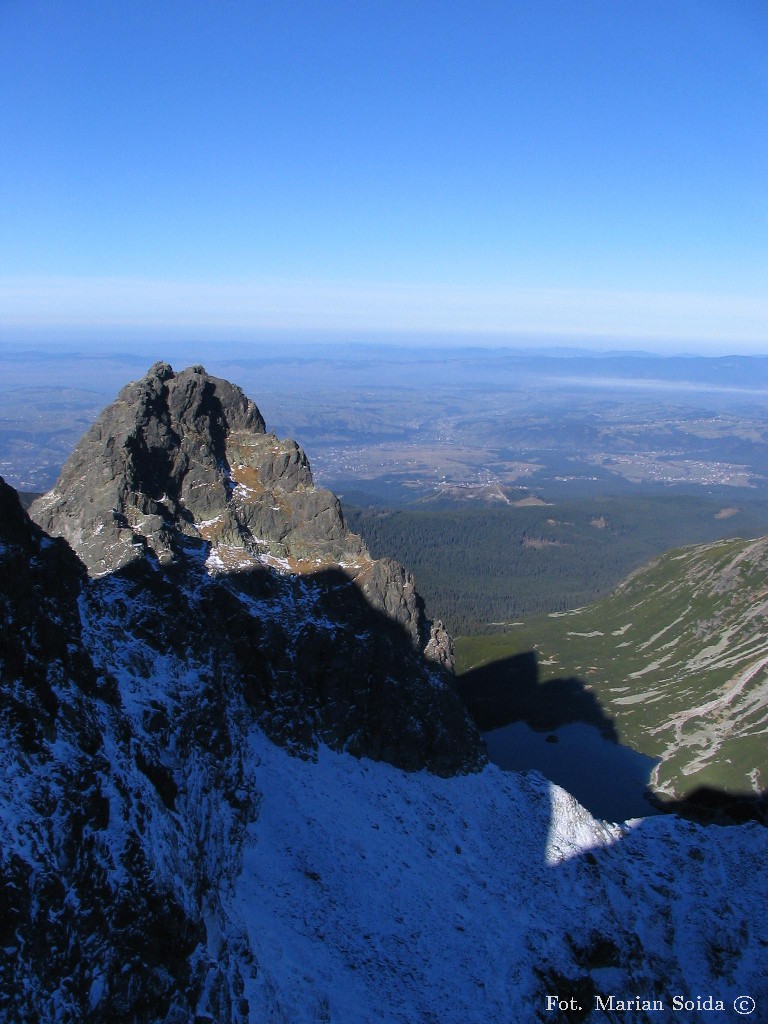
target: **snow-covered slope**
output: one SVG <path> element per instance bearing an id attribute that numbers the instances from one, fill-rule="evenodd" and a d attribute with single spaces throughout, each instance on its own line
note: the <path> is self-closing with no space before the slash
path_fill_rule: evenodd
<path id="1" fill-rule="evenodd" d="M 236 920 L 243 920 L 258 968 L 246 973 L 245 991 L 254 1021 L 271 1020 L 302 1024 L 329 1021 L 349 1024 L 472 1024 L 563 1019 L 547 1008 L 547 994 L 576 999 L 585 1011 L 567 1019 L 639 1021 L 731 1019 L 734 999 L 746 992 L 768 1008 L 765 958 L 768 947 L 768 898 L 762 880 L 767 834 L 760 826 L 709 829 L 668 816 L 617 826 L 595 821 L 571 796 L 534 773 L 515 776 L 490 766 L 480 773 L 445 779 L 363 761 L 320 748 L 316 761 L 295 760 L 254 731 L 248 743 L 259 762 L 255 777 L 263 797 L 257 820 L 247 829 L 241 870 L 225 903 Z M 595 1008 L 595 995 L 660 999 L 670 1013 L 636 1011 L 610 1016 Z M 674 1016 L 674 995 L 721 998 L 731 1011 L 729 1018 L 696 1011 Z"/>

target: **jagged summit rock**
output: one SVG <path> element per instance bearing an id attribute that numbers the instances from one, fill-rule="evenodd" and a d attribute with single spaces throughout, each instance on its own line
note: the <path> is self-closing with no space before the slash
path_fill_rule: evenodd
<path id="1" fill-rule="evenodd" d="M 53 490 L 32 504 L 31 515 L 47 532 L 67 538 L 93 575 L 114 571 L 150 553 L 165 565 L 183 556 L 187 538 L 208 540 L 215 555 L 211 563 L 219 569 L 242 567 L 261 556 L 306 561 L 356 562 L 365 554 L 362 542 L 346 528 L 337 498 L 329 491 L 314 486 L 307 457 L 294 441 L 282 441 L 267 432 L 260 412 L 238 387 L 209 375 L 200 365 L 175 373 L 167 363 L 157 362 L 141 380 L 127 385 L 78 444 Z"/>
<path id="2" fill-rule="evenodd" d="M 391 560 L 373 561 L 360 538 L 348 530 L 336 495 L 314 485 L 307 456 L 293 440 L 281 440 L 268 432 L 259 410 L 236 385 L 209 375 L 200 365 L 175 373 L 168 363 L 157 361 L 143 378 L 126 386 L 79 443 L 52 490 L 32 504 L 30 515 L 48 534 L 65 537 L 95 577 L 118 570 L 147 557 L 167 566 L 204 550 L 208 569 L 213 574 L 241 571 L 265 565 L 300 575 L 338 566 L 359 585 L 367 599 L 406 629 L 415 646 L 442 667 L 453 670 L 453 643 L 440 623 L 430 624 L 410 573 Z"/>
<path id="3" fill-rule="evenodd" d="M 296 750 L 309 750 L 317 741 L 410 768 L 428 767 L 442 773 L 474 769 L 483 762 L 482 742 L 452 684 L 453 644 L 441 623 L 430 623 L 410 572 L 391 559 L 373 560 L 359 537 L 348 530 L 338 500 L 330 491 L 314 485 L 307 457 L 295 442 L 268 433 L 259 410 L 239 388 L 195 366 L 177 373 L 160 361 L 141 379 L 126 386 L 78 444 L 53 489 L 34 503 L 29 514 L 46 533 L 66 539 L 87 568 L 94 596 L 122 579 L 141 586 L 136 608 L 122 596 L 109 598 L 121 606 L 122 628 L 128 633 L 141 614 L 140 631 L 152 630 L 158 650 L 195 651 L 197 659 L 230 660 L 232 677 L 241 680 L 264 728 L 272 738 Z M 153 594 L 155 619 L 137 610 Z"/>
<path id="4" fill-rule="evenodd" d="M 204 552 L 211 573 L 238 572 L 265 565 L 301 575 L 337 566 L 358 583 L 367 599 L 405 628 L 417 648 L 442 667 L 453 670 L 453 644 L 440 623 L 430 624 L 410 573 L 391 560 L 373 561 L 360 538 L 348 530 L 336 495 L 314 485 L 307 456 L 293 440 L 281 440 L 268 432 L 259 410 L 236 385 L 209 375 L 198 365 L 177 373 L 165 362 L 156 362 L 141 380 L 128 384 L 98 418 L 67 461 L 54 488 L 31 505 L 30 516 L 49 534 L 66 538 L 95 578 L 147 557 L 164 566 Z"/>

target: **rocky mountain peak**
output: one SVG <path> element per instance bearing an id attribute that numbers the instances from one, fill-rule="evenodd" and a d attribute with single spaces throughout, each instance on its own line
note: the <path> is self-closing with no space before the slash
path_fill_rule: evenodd
<path id="1" fill-rule="evenodd" d="M 307 458 L 294 441 L 282 441 L 267 433 L 262 415 L 240 388 L 210 375 L 199 365 L 177 373 L 166 363 L 158 362 L 139 380 L 126 386 L 79 443 L 52 491 L 34 504 L 31 515 L 47 532 L 65 537 L 80 555 L 92 576 L 113 571 L 149 553 L 165 565 L 183 556 L 186 538 L 207 540 L 213 549 L 222 548 L 219 558 L 223 566 L 247 563 L 250 557 L 355 559 L 363 553 L 362 543 L 347 531 L 335 496 L 314 486 Z"/>
<path id="2" fill-rule="evenodd" d="M 267 433 L 257 408 L 237 389 L 195 367 L 178 374 L 162 362 L 120 394 L 78 446 L 53 491 L 35 505 L 35 518 L 62 539 L 53 539 L 27 518 L 11 488 L 0 487 L 0 1022 L 79 1024 L 282 1021 L 439 1020 L 445 1023 L 517 1019 L 521 1007 L 545 1007 L 546 993 L 579 993 L 586 1006 L 597 992 L 648 992 L 671 1006 L 671 993 L 751 994 L 759 1006 L 767 1001 L 763 964 L 753 951 L 767 945 L 763 830 L 705 829 L 667 816 L 625 827 L 596 822 L 572 798 L 532 773 L 519 778 L 485 765 L 481 739 L 441 663 L 450 653 L 450 637 L 428 624 L 412 576 L 394 560 L 373 560 L 346 526 L 335 498 L 314 485 L 302 450 Z M 721 579 L 730 599 L 742 561 L 737 554 Z M 656 1006 L 631 1018 L 651 1022 Z"/>
<path id="3" fill-rule="evenodd" d="M 125 580 L 167 603 L 150 626 L 159 645 L 188 645 L 213 629 L 231 656 L 269 735 L 295 749 L 306 749 L 318 740 L 409 767 L 429 765 L 444 773 L 479 764 L 482 744 L 452 686 L 453 642 L 440 623 L 430 623 L 412 575 L 393 559 L 372 560 L 361 539 L 348 530 L 336 496 L 314 485 L 307 457 L 297 444 L 268 433 L 257 407 L 239 388 L 194 366 L 176 374 L 168 363 L 158 362 L 139 380 L 127 385 L 78 444 L 52 491 L 35 501 L 29 514 L 47 534 L 66 539 L 87 568 L 93 585 Z M 122 623 L 139 613 L 124 601 Z"/>
<path id="4" fill-rule="evenodd" d="M 367 599 L 406 629 L 415 647 L 443 667 L 453 670 L 452 642 L 440 624 L 429 624 L 412 576 L 394 561 L 373 562 L 361 539 L 348 530 L 336 495 L 314 485 L 307 456 L 294 440 L 282 440 L 267 431 L 259 410 L 238 386 L 208 374 L 200 365 L 176 373 L 167 362 L 156 362 L 142 379 L 127 385 L 84 436 L 65 465 L 54 489 L 34 503 L 29 514 L 47 533 L 67 539 L 94 578 L 121 569 L 144 558 L 164 566 L 203 556 L 212 574 L 239 572 L 266 565 L 301 575 L 339 567 L 358 584 Z"/>

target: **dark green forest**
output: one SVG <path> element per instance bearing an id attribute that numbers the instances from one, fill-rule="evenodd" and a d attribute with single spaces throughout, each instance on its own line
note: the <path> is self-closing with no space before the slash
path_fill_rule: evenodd
<path id="1" fill-rule="evenodd" d="M 670 548 L 735 536 L 750 537 L 768 533 L 768 506 L 756 500 L 725 509 L 722 500 L 679 494 L 576 499 L 545 506 L 424 511 L 350 508 L 344 511 L 351 530 L 362 535 L 374 557 L 394 557 L 414 573 L 419 591 L 425 599 L 429 616 L 442 619 L 454 635 L 481 634 L 505 629 L 505 625 L 522 617 L 580 607 L 606 594 L 637 567 Z"/>

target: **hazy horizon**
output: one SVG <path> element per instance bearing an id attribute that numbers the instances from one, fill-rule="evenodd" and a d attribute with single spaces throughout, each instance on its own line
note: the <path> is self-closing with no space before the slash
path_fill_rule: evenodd
<path id="1" fill-rule="evenodd" d="M 139 356 L 152 361 L 181 359 L 193 362 L 208 359 L 260 359 L 266 353 L 292 355 L 325 353 L 329 356 L 375 349 L 397 352 L 468 351 L 499 353 L 585 357 L 711 358 L 743 357 L 768 358 L 768 345 L 753 348 L 733 340 L 703 342 L 695 338 L 670 340 L 662 338 L 559 334 L 410 331 L 358 330 L 233 329 L 165 327 L 159 328 L 98 325 L 82 327 L 4 327 L 0 326 L 0 358 L 36 354 L 53 357 L 64 354 L 82 356 Z"/>

